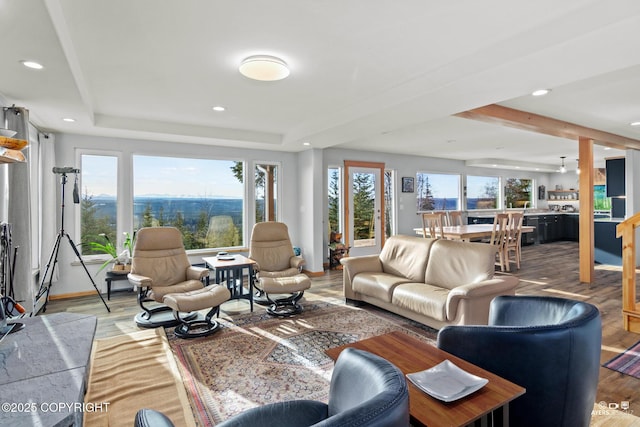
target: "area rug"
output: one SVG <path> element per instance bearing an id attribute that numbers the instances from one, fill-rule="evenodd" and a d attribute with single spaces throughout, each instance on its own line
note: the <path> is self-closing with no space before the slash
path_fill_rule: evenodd
<path id="1" fill-rule="evenodd" d="M 637 342 L 622 353 L 616 356 L 604 364 L 602 365 L 605 367 L 640 379 L 640 341 Z"/>
<path id="2" fill-rule="evenodd" d="M 362 309 L 325 301 L 305 301 L 303 313 L 289 318 L 275 318 L 266 314 L 263 307 L 257 306 L 254 313 L 228 318 L 220 318 L 221 329 L 208 338 L 186 340 L 177 338 L 169 334 L 169 341 L 179 366 L 197 424 L 202 427 L 212 426 L 246 409 L 272 402 L 297 399 L 309 399 L 327 401 L 333 361 L 323 352 L 327 349 L 382 334 L 398 330 L 432 343 L 438 333 L 433 329 L 401 317 L 373 308 Z"/>
<path id="3" fill-rule="evenodd" d="M 162 411 L 170 417 L 178 427 L 195 427 L 195 423 L 177 365 L 173 356 L 163 328 L 140 331 L 114 337 L 95 340 L 92 352 L 91 367 L 85 401 L 86 407 L 96 409 L 84 411 L 84 426 L 93 427 L 133 426 L 136 412 L 142 408 L 151 408 Z"/>

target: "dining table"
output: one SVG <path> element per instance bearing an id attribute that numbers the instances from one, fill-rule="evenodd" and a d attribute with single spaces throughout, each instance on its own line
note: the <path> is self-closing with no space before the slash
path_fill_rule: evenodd
<path id="1" fill-rule="evenodd" d="M 476 239 L 486 238 L 491 236 L 493 231 L 493 224 L 466 224 L 468 225 L 448 226 L 443 226 L 442 229 L 444 238 L 453 240 L 470 241 Z M 529 233 L 535 230 L 535 226 L 522 226 L 521 229 L 522 233 Z M 415 233 L 421 236 L 423 235 L 423 227 L 414 228 Z"/>

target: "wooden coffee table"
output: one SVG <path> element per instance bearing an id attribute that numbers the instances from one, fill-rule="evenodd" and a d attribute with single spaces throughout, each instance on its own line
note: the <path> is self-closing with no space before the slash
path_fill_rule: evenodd
<path id="1" fill-rule="evenodd" d="M 489 380 L 488 384 L 470 395 L 453 402 L 446 403 L 431 397 L 408 381 L 410 399 L 410 412 L 412 425 L 433 427 L 448 426 L 466 426 L 478 420 L 485 426 L 490 416 L 502 416 L 502 426 L 508 426 L 508 406 L 510 401 L 525 393 L 525 389 L 500 377 L 425 342 L 401 332 L 393 332 L 339 347 L 326 350 L 326 354 L 335 361 L 345 347 L 352 347 L 364 350 L 380 356 L 395 364 L 404 374 L 418 372 L 432 367 L 447 359 L 466 371 Z"/>

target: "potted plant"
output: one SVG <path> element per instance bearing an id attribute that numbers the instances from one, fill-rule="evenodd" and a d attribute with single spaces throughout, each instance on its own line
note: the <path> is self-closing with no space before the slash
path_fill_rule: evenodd
<path id="1" fill-rule="evenodd" d="M 130 234 L 127 232 L 123 232 L 125 238 L 123 244 L 123 250 L 119 255 L 116 247 L 105 233 L 98 234 L 104 239 L 104 242 L 90 242 L 89 245 L 92 251 L 104 253 L 111 256 L 111 258 L 107 260 L 101 265 L 96 274 L 100 273 L 104 268 L 113 263 L 112 271 L 124 273 L 130 271 L 131 254 L 132 252 L 136 233 Z"/>

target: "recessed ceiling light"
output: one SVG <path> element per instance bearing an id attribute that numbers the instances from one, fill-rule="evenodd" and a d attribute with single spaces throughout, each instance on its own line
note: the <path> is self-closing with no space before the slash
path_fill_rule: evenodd
<path id="1" fill-rule="evenodd" d="M 40 63 L 33 61 L 29 61 L 25 60 L 20 62 L 26 67 L 39 70 L 45 68 Z"/>
<path id="2" fill-rule="evenodd" d="M 216 106 L 212 107 L 213 110 L 218 112 L 222 112 L 226 110 L 226 108 L 222 106 Z"/>
<path id="3" fill-rule="evenodd" d="M 309 142 L 303 142 L 303 145 L 305 146 L 309 146 L 312 144 Z"/>
<path id="4" fill-rule="evenodd" d="M 630 125 L 633 126 L 640 126 L 640 121 L 633 121 L 635 122 L 631 122 Z"/>
<path id="5" fill-rule="evenodd" d="M 535 96 L 543 96 L 547 94 L 552 90 L 549 89 L 539 89 L 535 91 L 530 95 Z"/>
<path id="6" fill-rule="evenodd" d="M 611 150 L 611 147 L 604 147 L 604 150 Z"/>
<path id="7" fill-rule="evenodd" d="M 286 63 L 279 58 L 267 55 L 254 55 L 243 60 L 239 68 L 240 73 L 248 78 L 261 81 L 275 81 L 283 79 L 289 76 L 290 71 Z"/>
<path id="8" fill-rule="evenodd" d="M 76 121 L 75 119 L 71 118 L 63 118 L 62 120 L 66 122 L 68 122 L 72 123 Z"/>

